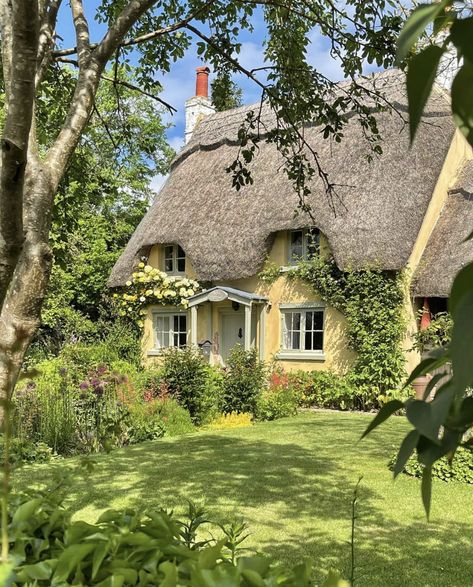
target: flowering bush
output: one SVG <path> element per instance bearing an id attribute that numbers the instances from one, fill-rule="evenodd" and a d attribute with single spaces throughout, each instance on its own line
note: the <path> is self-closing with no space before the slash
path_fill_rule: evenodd
<path id="1" fill-rule="evenodd" d="M 187 307 L 189 298 L 200 290 L 200 285 L 194 280 L 185 277 L 169 275 L 158 269 L 140 262 L 138 266 L 138 270 L 132 274 L 132 279 L 126 282 L 126 292 L 114 294 L 115 298 L 120 298 L 120 315 L 135 318 L 141 326 L 142 324 L 140 317 L 145 313 L 145 306 L 152 304 L 170 305 Z"/>
<path id="2" fill-rule="evenodd" d="M 253 416 L 251 413 L 247 413 L 229 412 L 231 413 L 221 414 L 204 427 L 207 430 L 217 430 L 229 428 L 234 428 L 247 427 L 252 425 Z"/>

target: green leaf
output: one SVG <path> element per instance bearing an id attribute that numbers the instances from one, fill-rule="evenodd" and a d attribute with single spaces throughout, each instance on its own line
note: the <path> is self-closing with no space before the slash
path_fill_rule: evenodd
<path id="1" fill-rule="evenodd" d="M 449 359 L 448 351 L 445 347 L 440 349 L 437 349 L 429 356 L 422 360 L 420 364 L 412 371 L 409 377 L 404 386 L 405 389 L 409 385 L 416 379 L 420 376 L 424 375 L 437 368 L 445 364 Z"/>
<path id="2" fill-rule="evenodd" d="M 473 16 L 468 18 L 462 18 L 455 21 L 450 30 L 450 39 L 458 50 L 461 55 L 470 61 L 473 61 L 473 45 L 471 41 L 473 34 Z"/>
<path id="3" fill-rule="evenodd" d="M 52 573 L 52 567 L 46 561 L 42 561 L 32 565 L 25 565 L 22 569 L 23 571 L 29 578 L 39 580 L 47 580 L 51 577 Z"/>
<path id="4" fill-rule="evenodd" d="M 361 438 L 363 438 L 369 434 L 373 430 L 386 420 L 397 411 L 404 407 L 404 403 L 399 400 L 392 400 L 384 405 L 362 434 Z"/>
<path id="5" fill-rule="evenodd" d="M 452 360 L 452 371 L 453 369 L 452 384 L 458 393 L 463 393 L 465 389 L 473 384 L 473 289 L 462 297 L 456 306 L 454 324 L 452 332 L 452 339 L 450 345 L 450 352 Z"/>
<path id="6" fill-rule="evenodd" d="M 401 444 L 393 470 L 395 479 L 403 470 L 406 464 L 416 447 L 420 436 L 417 430 L 411 430 L 406 436 Z"/>
<path id="7" fill-rule="evenodd" d="M 92 579 L 95 579 L 96 575 L 102 564 L 105 557 L 108 553 L 110 548 L 110 542 L 97 545 L 94 551 L 92 569 Z"/>
<path id="8" fill-rule="evenodd" d="M 471 146 L 473 146 L 473 67 L 466 59 L 464 63 L 453 80 L 451 91 L 452 109 L 453 117 L 456 124 Z"/>
<path id="9" fill-rule="evenodd" d="M 421 491 L 422 499 L 427 518 L 429 520 L 431 504 L 432 486 L 432 471 L 431 467 L 425 466 L 422 474 Z"/>
<path id="10" fill-rule="evenodd" d="M 413 400 L 407 403 L 406 408 L 406 415 L 409 421 L 411 422 L 418 432 L 435 443 L 440 443 L 438 436 L 439 428 L 434 421 L 432 417 L 432 406 L 427 402 L 420 400 Z"/>
<path id="11" fill-rule="evenodd" d="M 452 1 L 444 0 L 438 3 L 420 5 L 412 12 L 405 24 L 399 36 L 397 47 L 397 62 L 399 63 L 405 59 L 414 45 L 417 41 L 424 30 L 434 19 L 444 11 L 445 7 Z"/>
<path id="12" fill-rule="evenodd" d="M 436 45 L 431 45 L 413 57 L 409 62 L 407 74 L 407 91 L 409 111 L 410 137 L 411 145 L 414 140 L 424 109 L 432 89 L 440 60 L 444 52 L 443 48 Z"/>
<path id="13" fill-rule="evenodd" d="M 456 309 L 460 300 L 464 295 L 472 290 L 473 284 L 473 263 L 470 263 L 463 268 L 457 275 L 453 283 L 449 301 L 449 311 L 455 318 Z"/>
<path id="14" fill-rule="evenodd" d="M 15 512 L 12 520 L 14 525 L 25 521 L 29 520 L 34 513 L 41 504 L 43 500 L 42 498 L 35 498 L 20 505 Z"/>
<path id="15" fill-rule="evenodd" d="M 470 396 L 465 398 L 462 403 L 459 410 L 459 414 L 455 421 L 455 425 L 469 427 L 473 426 L 473 397 Z"/>
<path id="16" fill-rule="evenodd" d="M 94 544 L 75 544 L 66 548 L 59 557 L 55 573 L 53 577 L 54 583 L 59 583 L 62 581 L 66 581 L 69 575 L 82 560 L 95 549 L 96 545 Z"/>

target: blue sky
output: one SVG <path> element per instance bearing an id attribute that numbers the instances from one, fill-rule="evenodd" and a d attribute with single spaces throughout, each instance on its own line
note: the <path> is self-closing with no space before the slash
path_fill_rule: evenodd
<path id="1" fill-rule="evenodd" d="M 195 67 L 202 64 L 201 60 L 197 57 L 195 45 L 186 54 L 182 59 L 174 64 L 169 74 L 162 78 L 164 89 L 161 97 L 176 108 L 177 112 L 173 116 L 165 115 L 171 124 L 167 134 L 170 144 L 177 150 L 182 146 L 184 134 L 184 102 L 195 93 Z M 253 33 L 244 32 L 241 38 L 242 43 L 241 52 L 238 58 L 241 64 L 249 69 L 263 65 L 263 45 L 265 32 L 264 23 L 261 15 L 255 15 L 253 23 L 254 29 Z M 308 53 L 308 61 L 331 79 L 338 80 L 342 78 L 341 67 L 330 55 L 329 42 L 315 31 L 311 35 L 311 42 Z M 64 3 L 59 14 L 58 23 L 58 33 L 63 40 L 61 45 L 68 47 L 75 45 L 75 34 L 70 14 L 70 8 L 68 3 Z M 93 19 L 99 0 L 88 0 L 84 3 L 89 23 L 92 42 L 100 40 L 105 32 L 105 28 Z M 236 83 L 242 88 L 244 103 L 249 104 L 258 101 L 260 97 L 260 89 L 243 75 L 239 75 L 234 78 Z M 156 191 L 162 185 L 164 177 L 156 177 L 152 186 Z"/>

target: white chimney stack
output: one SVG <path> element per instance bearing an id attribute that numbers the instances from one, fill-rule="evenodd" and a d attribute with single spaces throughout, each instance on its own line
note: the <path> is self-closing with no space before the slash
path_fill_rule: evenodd
<path id="1" fill-rule="evenodd" d="M 203 118 L 216 112 L 209 97 L 209 68 L 205 66 L 196 67 L 196 91 L 195 96 L 186 101 L 185 106 L 185 143 L 187 144 L 191 138 L 195 128 Z"/>

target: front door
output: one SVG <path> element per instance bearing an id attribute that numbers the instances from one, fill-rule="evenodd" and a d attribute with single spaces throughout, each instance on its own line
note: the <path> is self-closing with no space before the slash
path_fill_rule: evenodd
<path id="1" fill-rule="evenodd" d="M 222 314 L 221 325 L 221 356 L 223 361 L 226 362 L 232 348 L 238 344 L 242 345 L 244 348 L 245 340 L 245 319 L 244 312 L 240 311 L 234 311 L 231 313 Z"/>

